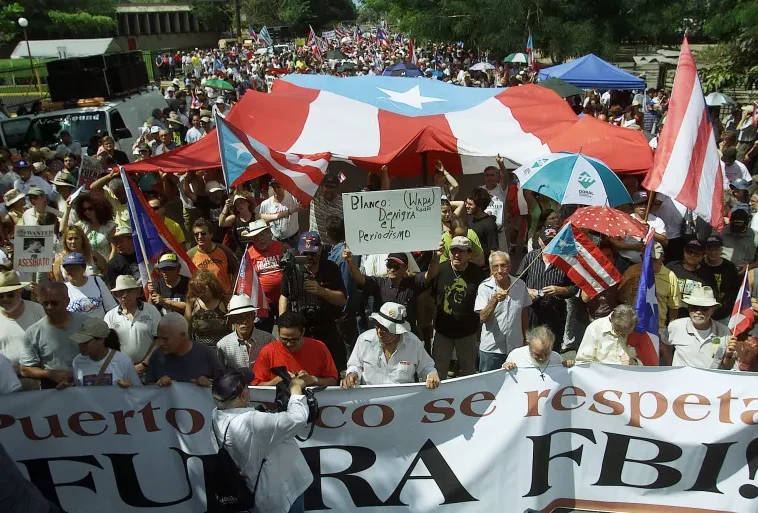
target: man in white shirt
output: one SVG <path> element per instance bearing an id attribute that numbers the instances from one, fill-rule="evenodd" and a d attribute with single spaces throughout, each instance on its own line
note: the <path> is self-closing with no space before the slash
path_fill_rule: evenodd
<path id="1" fill-rule="evenodd" d="M 555 336 L 547 326 L 543 325 L 530 329 L 525 335 L 527 344 L 510 352 L 506 361 L 501 367 L 509 371 L 514 369 L 532 367 L 538 370 L 543 378 L 545 370 L 550 366 L 557 365 L 562 365 L 565 367 L 570 367 L 574 365 L 574 360 L 564 360 L 560 354 L 552 350 L 555 342 Z"/>
<path id="2" fill-rule="evenodd" d="M 69 154 L 73 154 L 79 156 L 82 154 L 82 149 L 80 143 L 73 141 L 70 132 L 65 130 L 60 133 L 61 142 L 56 148 L 56 153 L 62 157 L 63 157 Z"/>
<path id="3" fill-rule="evenodd" d="M 510 352 L 523 346 L 525 333 L 528 325 L 528 308 L 532 302 L 525 283 L 521 280 L 510 275 L 511 266 L 508 253 L 497 251 L 490 254 L 489 261 L 491 276 L 479 285 L 474 311 L 478 313 L 482 323 L 479 350 L 479 373 L 501 368 Z"/>
<path id="4" fill-rule="evenodd" d="M 348 361 L 346 374 L 341 383 L 342 388 L 351 388 L 359 384 L 375 385 L 386 384 L 415 383 L 424 378 L 427 388 L 438 388 L 440 379 L 432 358 L 425 350 L 423 343 L 411 331 L 410 325 L 407 321 L 407 312 L 405 307 L 397 303 L 388 302 L 381 306 L 380 312 L 370 315 L 376 327 L 363 333 L 358 338 L 352 353 Z"/>
<path id="5" fill-rule="evenodd" d="M 43 190 L 49 198 L 53 193 L 52 188 L 49 183 L 42 178 L 32 174 L 32 166 L 27 160 L 19 160 L 14 165 L 14 170 L 20 178 L 14 182 L 13 187 L 24 194 L 28 194 L 30 189 L 33 187 L 37 187 Z"/>
<path id="6" fill-rule="evenodd" d="M 0 355 L 0 395 L 15 392 L 22 390 L 22 386 L 14 369 L 13 366 L 8 358 L 1 354 Z"/>
<path id="7" fill-rule="evenodd" d="M 665 247 L 668 243 L 666 227 L 663 221 L 653 214 L 649 214 L 645 223 L 645 214 L 649 197 L 649 192 L 644 190 L 635 192 L 632 196 L 633 204 L 633 211 L 632 216 L 642 224 L 646 224 L 655 231 L 654 236 L 655 240 Z M 641 263 L 644 246 L 642 239 L 631 236 L 627 236 L 622 242 L 615 239 L 610 239 L 619 251 L 620 255 L 632 264 Z M 620 270 L 622 273 L 625 268 Z"/>
<path id="8" fill-rule="evenodd" d="M 22 295 L 25 284 L 21 282 L 14 271 L 0 272 L 0 354 L 8 359 L 18 375 L 19 369 L 19 360 L 24 348 L 24 340 L 25 332 L 32 324 L 45 317 L 44 309 L 40 304 L 22 299 Z M 31 379 L 22 379 L 24 389 L 39 389 L 39 382 Z"/>
<path id="9" fill-rule="evenodd" d="M 73 342 L 78 344 L 80 352 L 73 360 L 73 382 L 77 386 L 116 386 L 123 388 L 143 385 L 130 358 L 122 353 L 105 346 L 105 340 L 110 332 L 108 325 L 102 320 L 89 317 L 77 331 L 69 337 Z M 58 385 L 58 389 L 66 388 L 73 383 L 63 383 Z"/>
<path id="10" fill-rule="evenodd" d="M 633 331 L 638 321 L 637 313 L 631 306 L 623 304 L 615 307 L 613 311 L 609 316 L 597 319 L 588 325 L 576 356 L 576 361 L 622 365 L 643 365 L 637 357 L 636 350 L 627 344 L 627 338 Z"/>
<path id="11" fill-rule="evenodd" d="M 484 177 L 485 183 L 482 187 L 490 194 L 491 198 L 490 203 L 484 212 L 494 217 L 498 230 L 498 243 L 499 249 L 507 251 L 507 242 L 503 225 L 505 221 L 505 207 L 507 200 L 507 184 L 505 181 L 505 171 L 503 159 L 498 157 L 497 161 L 500 168 L 492 166 L 485 168 L 484 173 Z M 503 172 L 501 176 L 501 168 Z"/>
<path id="12" fill-rule="evenodd" d="M 728 147 L 723 150 L 721 158 L 723 165 L 723 185 L 724 189 L 729 189 L 729 185 L 740 178 L 745 179 L 748 183 L 752 183 L 752 177 L 747 168 L 743 163 L 737 160 L 737 149 L 734 147 Z"/>
<path id="13" fill-rule="evenodd" d="M 33 187 L 28 191 L 27 196 L 32 205 L 32 207 L 24 211 L 21 221 L 21 224 L 25 226 L 35 226 L 39 224 L 38 221 L 39 216 L 47 212 L 54 214 L 58 218 L 62 218 L 62 213 L 48 205 L 45 191 L 37 187 Z"/>
<path id="14" fill-rule="evenodd" d="M 275 194 L 265 200 L 257 207 L 256 212 L 261 216 L 259 217 L 267 222 L 275 239 L 287 243 L 293 247 L 297 244 L 296 238 L 300 232 L 299 223 L 299 217 L 297 213 L 304 209 L 290 193 L 286 191 L 275 178 L 269 183 Z"/>
<path id="15" fill-rule="evenodd" d="M 721 304 L 715 300 L 713 291 L 711 287 L 704 286 L 693 289 L 689 296 L 681 300 L 688 305 L 689 317 L 678 319 L 671 322 L 668 328 L 668 337 L 662 340 L 661 351 L 661 365 L 684 366 L 703 368 L 711 368 L 716 360 L 720 360 L 724 353 L 730 338 L 730 333 L 728 327 L 711 319 L 714 312 Z"/>

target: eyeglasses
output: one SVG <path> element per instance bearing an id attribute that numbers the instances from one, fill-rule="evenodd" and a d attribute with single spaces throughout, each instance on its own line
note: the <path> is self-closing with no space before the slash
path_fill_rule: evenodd
<path id="1" fill-rule="evenodd" d="M 280 335 L 280 341 L 285 344 L 290 345 L 297 344 L 301 339 L 301 337 L 293 338 L 289 338 L 281 337 Z"/>
<path id="2" fill-rule="evenodd" d="M 200 231 L 202 232 L 194 232 L 193 234 L 195 238 L 197 238 L 204 237 L 208 235 L 208 232 L 204 231 Z"/>
<path id="3" fill-rule="evenodd" d="M 0 293 L 0 299 L 9 299 L 14 297 L 15 295 L 15 291 L 11 291 L 13 292 Z"/>

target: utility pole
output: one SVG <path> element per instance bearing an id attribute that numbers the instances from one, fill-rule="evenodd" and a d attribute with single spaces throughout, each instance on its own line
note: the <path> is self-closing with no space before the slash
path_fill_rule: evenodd
<path id="1" fill-rule="evenodd" d="M 235 4 L 236 26 L 236 35 L 238 43 L 242 43 L 241 17 L 241 4 L 240 0 L 235 0 Z"/>

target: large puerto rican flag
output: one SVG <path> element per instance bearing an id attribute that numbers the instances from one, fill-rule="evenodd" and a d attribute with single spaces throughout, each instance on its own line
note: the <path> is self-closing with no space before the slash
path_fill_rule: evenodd
<path id="1" fill-rule="evenodd" d="M 658 141 L 653 168 L 643 183 L 644 187 L 664 194 L 684 205 L 720 232 L 724 225 L 723 209 L 724 205 L 722 169 L 717 145 L 694 59 L 685 36 L 681 49 L 666 120 Z"/>
<path id="2" fill-rule="evenodd" d="M 560 269 L 591 298 L 620 281 L 622 277 L 614 266 L 585 234 L 570 223 L 566 223 L 551 242 L 546 246 L 543 252 L 548 262 Z"/>
<path id="3" fill-rule="evenodd" d="M 183 246 L 172 235 L 161 219 L 157 216 L 140 190 L 128 176 L 122 166 L 121 175 L 127 197 L 133 241 L 136 251 L 136 256 L 139 267 L 141 284 L 147 289 L 147 284 L 151 279 L 152 268 L 163 254 L 171 252 L 177 254 L 180 265 L 180 274 L 189 277 L 196 271 L 196 267 L 187 254 Z"/>
<path id="4" fill-rule="evenodd" d="M 659 306 L 657 301 L 655 277 L 653 266 L 653 250 L 654 242 L 652 230 L 647 237 L 635 306 L 638 317 L 638 323 L 633 333 L 628 336 L 628 344 L 636 349 L 637 355 L 641 362 L 646 366 L 659 366 L 659 346 L 660 342 L 659 323 Z"/>
<path id="5" fill-rule="evenodd" d="M 272 176 L 304 206 L 308 205 L 315 194 L 325 174 L 331 157 L 329 153 L 313 155 L 300 155 L 289 153 L 283 153 L 272 150 L 251 137 L 217 113 L 216 118 L 216 132 L 221 160 L 221 166 L 226 178 L 226 183 L 231 187 L 267 174 Z"/>
<path id="6" fill-rule="evenodd" d="M 424 154 L 429 176 L 433 174 L 435 161 L 439 158 L 451 173 L 481 173 L 499 154 L 516 163 L 526 163 L 555 151 L 578 151 L 601 160 L 617 172 L 647 171 L 652 165 L 652 152 L 641 132 L 611 126 L 590 117 L 579 120 L 567 103 L 552 91 L 533 84 L 507 88 L 463 88 L 439 81 L 382 76 L 366 76 L 342 78 L 319 75 L 293 74 L 276 81 L 270 94 L 249 91 L 225 118 L 252 137 L 278 152 L 306 155 L 328 152 L 336 159 L 347 160 L 362 168 L 377 172 L 387 163 L 391 176 L 420 176 Z M 126 170 L 181 172 L 219 167 L 220 159 L 215 137 L 206 137 L 197 142 L 147 160 L 126 165 Z M 563 140 L 559 145 L 551 142 L 556 138 Z"/>

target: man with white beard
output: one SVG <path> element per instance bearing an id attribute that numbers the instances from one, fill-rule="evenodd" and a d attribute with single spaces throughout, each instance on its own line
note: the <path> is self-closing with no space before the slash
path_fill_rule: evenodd
<path id="1" fill-rule="evenodd" d="M 44 308 L 40 304 L 22 299 L 23 289 L 27 284 L 20 281 L 16 273 L 12 271 L 0 272 L 0 353 L 10 360 L 17 374 L 19 373 L 19 360 L 24 344 L 24 333 L 30 326 L 45 316 Z M 25 390 L 39 389 L 39 381 L 30 379 L 22 378 L 21 382 Z"/>

